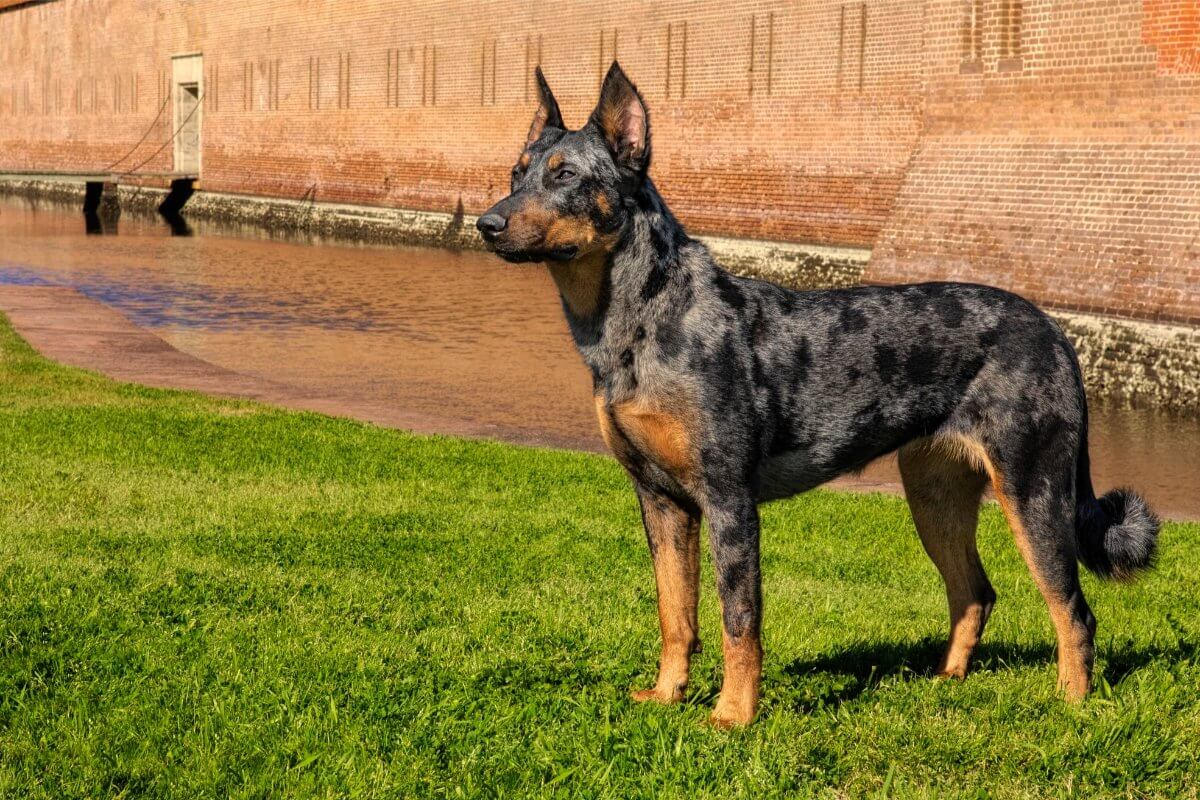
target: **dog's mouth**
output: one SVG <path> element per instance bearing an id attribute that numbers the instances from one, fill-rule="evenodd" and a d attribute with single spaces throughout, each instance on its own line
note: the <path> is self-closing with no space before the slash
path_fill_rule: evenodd
<path id="1" fill-rule="evenodd" d="M 540 248 L 521 249 L 506 247 L 499 243 L 493 241 L 489 247 L 494 253 L 506 261 L 513 263 L 564 262 L 572 260 L 578 255 L 579 247 L 573 245 L 546 249 Z"/>

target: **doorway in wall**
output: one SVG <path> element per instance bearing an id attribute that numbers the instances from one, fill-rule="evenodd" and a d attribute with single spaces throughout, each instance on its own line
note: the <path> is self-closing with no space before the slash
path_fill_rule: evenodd
<path id="1" fill-rule="evenodd" d="M 199 176 L 202 159 L 202 83 L 203 67 L 201 54 L 174 57 L 172 61 L 173 115 L 173 132 L 177 132 L 174 142 L 174 173 Z"/>

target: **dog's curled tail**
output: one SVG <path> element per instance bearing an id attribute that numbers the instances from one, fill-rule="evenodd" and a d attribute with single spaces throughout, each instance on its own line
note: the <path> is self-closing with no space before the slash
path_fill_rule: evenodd
<path id="1" fill-rule="evenodd" d="M 1142 497 L 1132 490 L 1123 488 L 1110 491 L 1098 499 L 1095 495 L 1090 476 L 1090 464 L 1085 433 L 1077 464 L 1076 497 L 1076 530 L 1078 558 L 1085 567 L 1102 579 L 1129 580 L 1153 564 L 1161 522 Z"/>

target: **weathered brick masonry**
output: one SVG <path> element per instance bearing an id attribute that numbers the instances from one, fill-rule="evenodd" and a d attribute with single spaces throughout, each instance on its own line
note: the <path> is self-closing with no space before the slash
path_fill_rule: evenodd
<path id="1" fill-rule="evenodd" d="M 0 14 L 0 168 L 100 168 L 125 154 L 162 106 L 173 53 L 204 53 L 203 187 L 213 190 L 299 197 L 313 191 L 319 199 L 450 211 L 461 198 L 468 212 L 486 207 L 507 189 L 508 173 L 531 116 L 532 69 L 541 62 L 571 123 L 582 124 L 594 103 L 602 69 L 617 55 L 643 88 L 654 111 L 657 177 L 683 216 L 698 230 L 753 237 L 870 245 L 888 216 L 920 127 L 922 14 L 919 3 L 813 3 L 508 2 L 435 2 L 280 0 L 164 2 L 149 0 L 58 0 Z M 169 135 L 166 114 L 140 154 Z M 169 149 L 145 168 L 169 169 Z"/>
<path id="2" fill-rule="evenodd" d="M 461 201 L 467 212 L 478 211 L 504 192 L 511 160 L 529 122 L 533 66 L 543 65 L 571 123 L 583 123 L 607 63 L 617 56 L 644 90 L 654 115 L 656 178 L 681 217 L 697 231 L 728 236 L 874 248 L 868 281 L 953 277 L 1004 285 L 1061 308 L 1200 323 L 1200 75 L 1197 0 L 898 0 L 773 2 L 643 1 L 475 2 L 287 0 L 47 0 L 30 4 L 0 0 L 0 170 L 98 170 L 124 157 L 118 169 L 172 170 L 172 130 L 172 55 L 202 53 L 202 187 L 207 190 L 451 212 Z"/>
<path id="3" fill-rule="evenodd" d="M 1200 322 L 1200 52 L 1200 3 L 1195 0 L 1128 0 L 985 2 L 973 32 L 959 17 L 962 0 L 934 0 L 926 6 L 931 22 L 925 36 L 927 83 L 923 132 L 892 214 L 878 240 L 865 279 L 882 281 L 948 278 L 1000 284 L 1058 308 L 1163 321 Z"/>

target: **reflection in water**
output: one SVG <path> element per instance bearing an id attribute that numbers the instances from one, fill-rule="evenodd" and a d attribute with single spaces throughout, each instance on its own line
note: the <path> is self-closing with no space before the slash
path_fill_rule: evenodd
<path id="1" fill-rule="evenodd" d="M 115 216 L 102 217 L 97 211 L 84 209 L 85 229 L 86 235 L 116 235 L 119 231 L 119 217 Z"/>
<path id="2" fill-rule="evenodd" d="M 161 208 L 159 208 L 159 214 L 168 227 L 173 236 L 189 237 L 193 235 L 193 231 L 187 220 L 177 211 Z"/>
<path id="3" fill-rule="evenodd" d="M 408 248 L 383 248 L 284 241 L 256 229 L 228 229 L 198 224 L 195 238 L 176 238 L 159 222 L 126 214 L 120 237 L 86 238 L 80 235 L 77 212 L 0 199 L 0 283 L 64 284 L 114 307 L 183 351 L 229 369 L 334 397 L 374 401 L 443 419 L 496 424 L 502 429 L 571 446 L 600 449 L 592 408 L 590 379 L 569 338 L 556 291 L 543 268 L 505 265 L 487 254 Z M 1092 461 L 1098 491 L 1127 483 L 1137 487 L 1166 515 L 1200 517 L 1200 495 L 1195 453 L 1200 452 L 1200 420 L 1183 420 L 1155 413 L 1098 408 L 1092 411 Z M 894 481 L 894 465 L 885 461 L 868 475 Z"/>
<path id="4" fill-rule="evenodd" d="M 181 214 L 183 208 L 194 193 L 194 180 L 189 178 L 180 178 L 172 181 L 171 187 L 167 195 L 158 208 L 158 213 L 165 222 L 174 236 L 180 236 L 189 237 L 193 235 L 191 227 Z"/>

